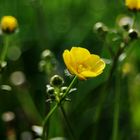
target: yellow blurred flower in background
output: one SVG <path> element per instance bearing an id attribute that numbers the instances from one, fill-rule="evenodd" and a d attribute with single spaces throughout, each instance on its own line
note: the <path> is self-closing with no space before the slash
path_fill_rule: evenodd
<path id="1" fill-rule="evenodd" d="M 132 64 L 129 62 L 127 62 L 123 64 L 122 69 L 123 75 L 127 75 L 133 72 L 134 72 L 134 68 Z"/>
<path id="2" fill-rule="evenodd" d="M 70 50 L 65 50 L 63 54 L 63 58 L 68 70 L 69 70 L 70 73 L 75 75 L 79 77 L 81 79 L 85 79 L 89 77 L 95 77 L 102 73 L 104 68 L 105 68 L 105 63 L 98 55 L 92 54 L 86 49 L 85 48 L 77 47 L 71 47 L 73 48 L 69 51 Z"/>
<path id="3" fill-rule="evenodd" d="M 3 16 L 1 20 L 1 25 L 0 23 L 1 29 L 4 33 L 12 33 L 17 29 L 18 23 L 16 18 L 12 16 Z"/>
<path id="4" fill-rule="evenodd" d="M 134 10 L 140 10 L 140 0 L 125 0 L 125 4 L 129 9 Z"/>

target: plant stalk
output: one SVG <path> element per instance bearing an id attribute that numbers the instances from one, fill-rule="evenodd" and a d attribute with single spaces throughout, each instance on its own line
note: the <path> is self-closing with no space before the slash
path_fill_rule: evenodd
<path id="1" fill-rule="evenodd" d="M 75 140 L 75 136 L 72 128 L 69 121 L 64 108 L 61 104 L 60 107 L 60 109 L 62 113 L 66 123 L 67 127 L 69 131 L 68 131 L 71 138 L 71 140 Z"/>
<path id="2" fill-rule="evenodd" d="M 113 127 L 112 136 L 112 140 L 118 140 L 118 134 L 119 120 L 120 106 L 120 91 L 121 93 L 120 88 L 120 80 L 117 76 L 116 78 L 116 92 L 115 99 L 114 112 Z"/>
<path id="3" fill-rule="evenodd" d="M 65 93 L 64 93 L 62 98 L 59 100 L 57 102 L 54 107 L 53 107 L 45 118 L 43 122 L 43 127 L 42 140 L 47 140 L 47 135 L 49 134 L 46 134 L 46 132 L 48 121 L 49 119 L 58 107 L 60 106 L 62 111 L 63 115 L 65 115 L 66 118 L 65 110 L 64 112 L 62 105 L 62 101 L 66 100 L 65 99 L 65 98 L 69 92 L 71 88 L 72 88 L 74 84 L 77 79 L 77 76 L 75 76 L 71 82 Z"/>
<path id="4" fill-rule="evenodd" d="M 5 59 L 8 49 L 10 41 L 10 40 L 9 36 L 5 36 L 5 42 L 3 43 L 5 43 L 3 47 L 3 49 L 1 55 L 1 61 L 0 59 L 1 63 L 2 64 L 5 60 Z"/>

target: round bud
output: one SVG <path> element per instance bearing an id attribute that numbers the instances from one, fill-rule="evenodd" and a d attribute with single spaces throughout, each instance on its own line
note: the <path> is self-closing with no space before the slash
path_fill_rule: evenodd
<path id="1" fill-rule="evenodd" d="M 125 16 L 123 16 L 119 18 L 118 21 L 118 25 L 124 29 L 124 30 L 128 31 L 133 25 L 133 19 L 131 17 Z"/>
<path id="2" fill-rule="evenodd" d="M 68 87 L 61 87 L 61 92 L 64 93 L 65 93 Z"/>
<path id="3" fill-rule="evenodd" d="M 134 11 L 132 12 L 136 12 L 140 10 L 139 3 L 140 1 L 138 0 L 125 0 L 125 4 L 129 10 Z"/>
<path id="4" fill-rule="evenodd" d="M 50 87 L 47 88 L 47 92 L 49 95 L 53 95 L 54 93 L 54 88 L 50 86 Z"/>
<path id="5" fill-rule="evenodd" d="M 62 77 L 58 75 L 53 75 L 55 76 L 51 77 L 50 81 L 50 85 L 54 86 L 55 87 L 59 87 L 63 85 L 64 81 Z"/>
<path id="6" fill-rule="evenodd" d="M 7 62 L 5 61 L 1 62 L 0 60 L 0 72 L 4 70 L 7 65 Z"/>
<path id="7" fill-rule="evenodd" d="M 45 71 L 46 67 L 46 61 L 45 60 L 41 60 L 39 63 L 39 70 L 42 71 L 40 72 Z"/>
<path id="8" fill-rule="evenodd" d="M 138 38 L 138 32 L 136 30 L 132 29 L 131 28 L 128 32 L 129 37 L 133 40 Z"/>
<path id="9" fill-rule="evenodd" d="M 3 33 L 10 34 L 14 32 L 15 32 L 16 28 L 17 30 L 18 24 L 17 19 L 15 17 L 11 16 L 4 16 L 3 18 L 2 16 L 1 22 L 1 26 L 0 24 Z"/>
<path id="10" fill-rule="evenodd" d="M 14 120 L 15 118 L 15 114 L 13 112 L 7 111 L 9 112 L 4 112 L 2 115 L 2 120 L 6 122 L 10 122 Z"/>
<path id="11" fill-rule="evenodd" d="M 108 32 L 108 28 L 101 22 L 97 22 L 94 26 L 94 30 L 100 34 L 100 35 L 104 35 Z"/>
<path id="12" fill-rule="evenodd" d="M 41 55 L 41 58 L 44 59 L 50 59 L 53 55 L 51 51 L 47 49 L 43 51 Z"/>
<path id="13" fill-rule="evenodd" d="M 124 29 L 127 31 L 128 31 L 130 27 L 129 24 L 123 24 L 122 27 Z"/>

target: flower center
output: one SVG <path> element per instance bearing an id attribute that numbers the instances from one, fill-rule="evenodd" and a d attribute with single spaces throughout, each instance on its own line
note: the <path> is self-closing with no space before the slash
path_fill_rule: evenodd
<path id="1" fill-rule="evenodd" d="M 80 73 L 84 71 L 88 70 L 88 68 L 82 64 L 80 64 L 79 66 L 78 64 L 77 72 Z"/>

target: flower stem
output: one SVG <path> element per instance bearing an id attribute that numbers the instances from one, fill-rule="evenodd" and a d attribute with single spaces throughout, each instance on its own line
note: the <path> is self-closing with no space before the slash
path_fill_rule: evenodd
<path id="1" fill-rule="evenodd" d="M 135 11 L 134 13 L 133 11 L 133 18 L 132 16 L 133 20 L 132 28 L 135 28 L 136 19 L 137 15 L 137 11 Z"/>
<path id="2" fill-rule="evenodd" d="M 108 78 L 106 83 L 101 90 L 102 91 L 100 92 L 104 94 L 101 94 L 99 104 L 98 105 L 95 116 L 94 117 L 94 121 L 96 124 L 96 130 L 95 130 L 96 132 L 94 136 L 94 140 L 96 140 L 97 135 L 96 135 L 99 128 L 98 127 L 99 120 L 101 115 L 104 103 L 107 96 L 107 93 L 103 91 L 108 91 L 110 87 L 109 88 L 110 84 L 111 80 L 112 82 L 112 78 L 114 75 L 115 70 L 117 69 L 119 56 L 122 54 L 125 48 L 125 46 L 123 47 L 120 46 L 118 50 L 113 59 L 112 65 L 110 70 Z"/>
<path id="3" fill-rule="evenodd" d="M 57 108 L 58 108 L 58 104 L 55 104 L 55 105 L 50 111 L 44 120 L 43 125 L 43 131 L 42 138 L 43 140 L 47 140 L 46 127 L 47 129 L 47 123 L 49 119 Z"/>
<path id="4" fill-rule="evenodd" d="M 43 127 L 42 140 L 47 140 L 47 137 L 46 130 L 49 118 L 50 118 L 56 109 L 60 106 L 62 106 L 62 101 L 66 99 L 65 98 L 69 92 L 71 88 L 72 88 L 74 84 L 77 79 L 77 77 L 76 75 L 70 84 L 66 91 L 61 99 L 62 100 L 57 100 L 60 101 L 56 103 L 54 107 L 53 107 L 45 118 L 43 123 Z"/>
<path id="5" fill-rule="evenodd" d="M 4 44 L 1 56 L 1 61 L 0 59 L 1 63 L 2 64 L 5 60 L 5 58 L 8 50 L 9 44 L 10 41 L 9 36 L 5 36 L 5 42 L 4 43 L 6 44 Z"/>
<path id="6" fill-rule="evenodd" d="M 114 113 L 113 128 L 112 136 L 112 140 L 118 140 L 118 130 L 119 120 L 120 106 L 120 79 L 118 78 L 116 78 L 116 93 L 115 98 Z"/>
<path id="7" fill-rule="evenodd" d="M 71 135 L 71 140 L 75 140 L 75 138 L 72 127 L 71 126 L 65 111 L 64 107 L 61 105 L 60 104 L 60 108 L 66 123 L 67 127 L 69 131 L 70 137 Z"/>
<path id="8" fill-rule="evenodd" d="M 75 76 L 67 89 L 65 93 L 64 92 L 62 99 L 61 97 L 61 102 L 64 100 L 67 95 L 74 84 L 77 79 L 77 76 Z"/>

